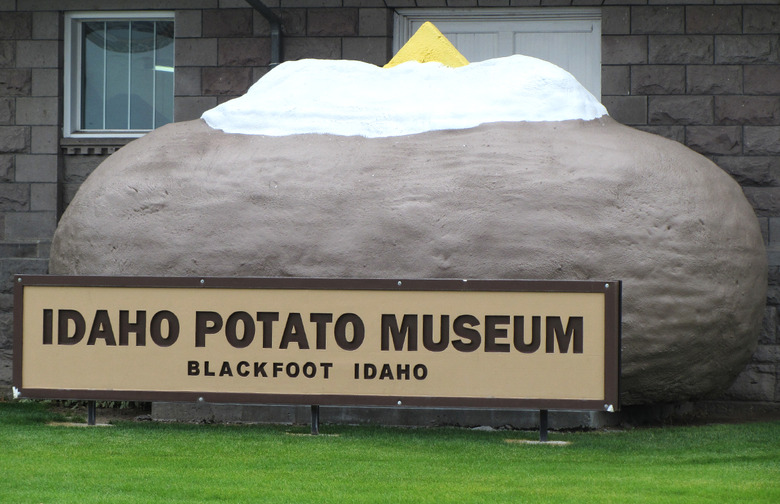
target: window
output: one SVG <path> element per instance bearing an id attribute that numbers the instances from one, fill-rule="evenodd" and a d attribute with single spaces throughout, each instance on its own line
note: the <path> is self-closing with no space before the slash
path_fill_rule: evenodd
<path id="1" fill-rule="evenodd" d="M 173 13 L 103 12 L 99 13 L 73 13 L 66 15 L 65 34 L 65 77 L 64 136 L 109 137 L 135 137 L 173 121 L 174 61 L 174 28 Z"/>
<path id="2" fill-rule="evenodd" d="M 475 62 L 491 58 L 520 54 L 531 56 L 549 61 L 563 68 L 575 76 L 583 86 L 599 100 L 601 92 L 601 13 L 599 8 L 485 8 L 481 9 L 399 9 L 395 15 L 393 48 L 395 54 L 425 21 L 431 21 L 469 61 Z"/>

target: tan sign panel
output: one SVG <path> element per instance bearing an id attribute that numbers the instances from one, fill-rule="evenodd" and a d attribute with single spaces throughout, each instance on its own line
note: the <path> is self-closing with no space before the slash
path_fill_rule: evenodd
<path id="1" fill-rule="evenodd" d="M 620 283 L 519 281 L 160 278 L 132 278 L 25 276 L 16 278 L 15 303 L 14 385 L 27 397 L 148 400 L 205 400 L 214 402 L 518 407 L 556 409 L 617 409 Z"/>

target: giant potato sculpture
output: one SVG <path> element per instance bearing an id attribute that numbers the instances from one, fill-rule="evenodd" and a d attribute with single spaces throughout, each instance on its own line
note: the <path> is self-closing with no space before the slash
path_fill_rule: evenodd
<path id="1" fill-rule="evenodd" d="M 253 135 L 220 132 L 201 120 L 168 125 L 129 144 L 106 160 L 82 186 L 60 222 L 52 244 L 51 273 L 81 275 L 165 275 L 531 279 L 612 279 L 623 280 L 622 402 L 632 404 L 684 400 L 725 387 L 742 370 L 754 350 L 765 303 L 766 259 L 758 223 L 739 186 L 714 164 L 680 144 L 620 125 L 606 115 L 589 120 L 487 122 L 478 126 L 382 137 L 325 134 Z"/>

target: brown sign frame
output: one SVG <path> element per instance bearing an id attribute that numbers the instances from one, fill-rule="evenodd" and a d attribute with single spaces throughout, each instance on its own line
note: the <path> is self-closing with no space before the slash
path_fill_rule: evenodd
<path id="1" fill-rule="evenodd" d="M 500 280 L 460 279 L 358 279 L 227 277 L 133 277 L 32 275 L 16 275 L 14 279 L 14 314 L 13 383 L 22 397 L 45 399 L 161 401 L 192 402 L 200 400 L 215 403 L 270 404 L 306 404 L 356 406 L 393 406 L 555 410 L 614 411 L 619 410 L 619 392 L 621 333 L 621 306 L 622 286 L 620 281 Z M 23 325 L 24 289 L 28 286 L 67 287 L 101 287 L 173 289 L 182 288 L 330 290 L 367 291 L 459 291 L 482 292 L 571 293 L 604 293 L 604 397 L 596 400 L 587 399 L 493 398 L 419 396 L 326 394 L 221 393 L 192 391 L 169 391 L 36 388 L 24 387 L 22 366 L 24 329 Z"/>

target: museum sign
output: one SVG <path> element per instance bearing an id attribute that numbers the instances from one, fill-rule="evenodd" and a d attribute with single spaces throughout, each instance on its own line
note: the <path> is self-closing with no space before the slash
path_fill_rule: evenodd
<path id="1" fill-rule="evenodd" d="M 14 385 L 23 397 L 95 400 L 155 400 L 228 402 L 259 404 L 388 405 L 600 410 L 614 411 L 618 406 L 620 323 L 620 282 L 588 281 L 312 279 L 297 278 L 193 278 L 18 276 L 15 280 Z"/>

